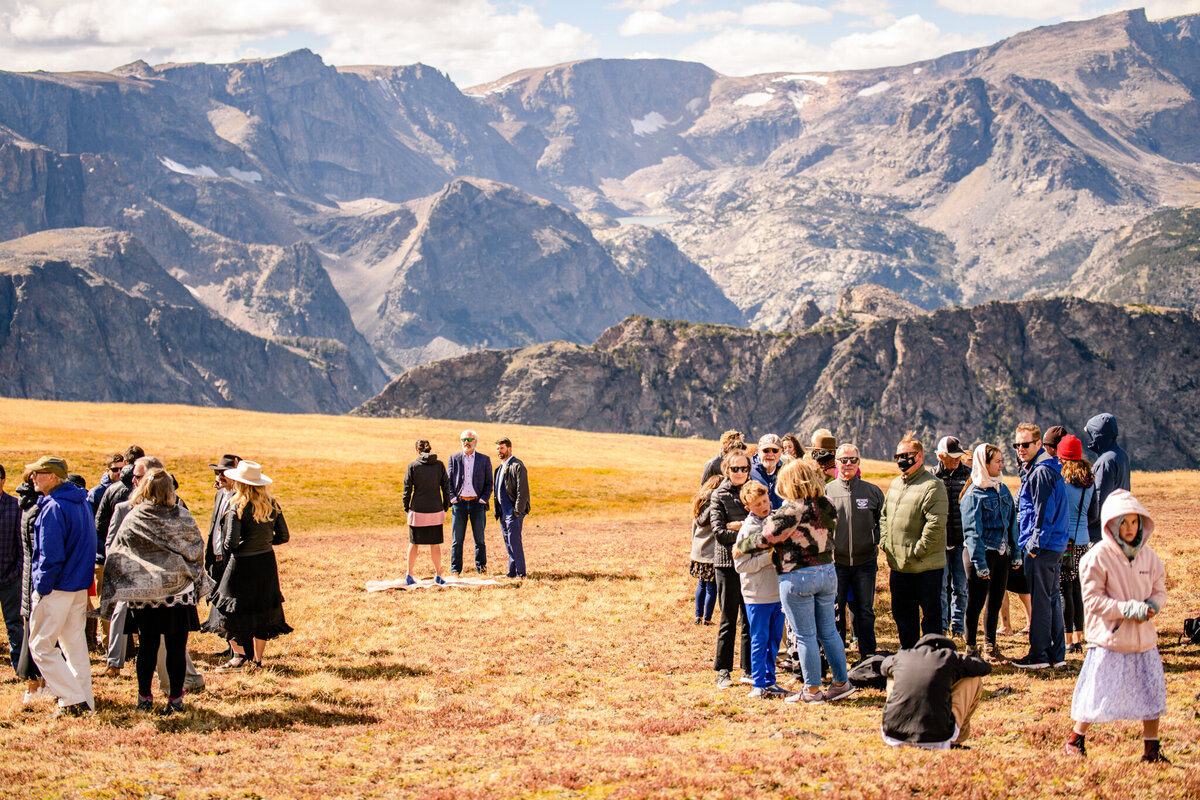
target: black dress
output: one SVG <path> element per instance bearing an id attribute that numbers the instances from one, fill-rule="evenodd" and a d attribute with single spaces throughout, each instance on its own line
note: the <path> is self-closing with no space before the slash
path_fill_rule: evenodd
<path id="1" fill-rule="evenodd" d="M 261 523 L 254 520 L 252 506 L 246 505 L 238 515 L 230 508 L 222 522 L 222 532 L 229 557 L 225 570 L 211 600 L 212 608 L 202 630 L 240 641 L 252 638 L 268 640 L 293 632 L 285 619 L 282 607 L 284 599 L 280 589 L 277 565 L 273 545 L 287 543 L 289 532 L 281 510 L 277 507 L 271 519 Z"/>
<path id="2" fill-rule="evenodd" d="M 433 453 L 424 453 L 409 464 L 405 475 L 403 500 L 405 512 L 441 514 L 443 518 L 450 505 L 449 478 L 444 464 Z M 410 525 L 410 543 L 418 545 L 441 545 L 444 540 L 444 522 L 438 524 Z"/>

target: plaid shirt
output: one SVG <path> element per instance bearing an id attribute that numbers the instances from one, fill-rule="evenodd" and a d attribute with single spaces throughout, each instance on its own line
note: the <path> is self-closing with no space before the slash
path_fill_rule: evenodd
<path id="1" fill-rule="evenodd" d="M 23 555 L 20 537 L 20 523 L 21 515 L 17 498 L 0 491 L 0 584 L 6 584 L 20 579 L 23 561 Z"/>

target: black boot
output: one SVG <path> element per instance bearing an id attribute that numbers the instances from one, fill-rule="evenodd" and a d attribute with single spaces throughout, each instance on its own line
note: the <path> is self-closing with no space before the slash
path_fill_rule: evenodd
<path id="1" fill-rule="evenodd" d="M 1162 754 L 1160 748 L 1160 743 L 1158 739 L 1144 739 L 1144 753 L 1141 759 L 1141 762 L 1167 764 L 1171 763 Z"/>

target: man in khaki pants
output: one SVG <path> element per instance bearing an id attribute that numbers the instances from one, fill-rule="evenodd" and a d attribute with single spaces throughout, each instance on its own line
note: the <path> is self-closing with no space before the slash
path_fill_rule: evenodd
<path id="1" fill-rule="evenodd" d="M 959 655 L 952 640 L 940 634 L 928 634 L 920 639 L 914 647 L 885 658 L 881 666 L 881 673 L 888 677 L 888 697 L 883 710 L 882 737 L 891 746 L 911 746 L 929 749 L 945 749 L 962 746 L 969 736 L 971 718 L 982 697 L 982 677 L 990 673 L 991 665 L 977 657 Z"/>
<path id="2" fill-rule="evenodd" d="M 29 646 L 34 660 L 41 670 L 47 692 L 59 698 L 59 708 L 55 715 L 78 716 L 94 709 L 85 621 L 88 603 L 87 590 L 92 585 L 97 544 L 96 530 L 85 490 L 66 480 L 68 472 L 65 460 L 52 456 L 44 456 L 25 468 L 34 487 L 42 496 L 38 502 L 40 509 L 35 525 L 31 572 L 33 592 L 31 602 Z"/>

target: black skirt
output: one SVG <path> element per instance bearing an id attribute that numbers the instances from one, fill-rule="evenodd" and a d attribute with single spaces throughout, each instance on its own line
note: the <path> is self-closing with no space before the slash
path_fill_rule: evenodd
<path id="1" fill-rule="evenodd" d="M 201 630 L 195 604 L 153 607 L 131 608 L 127 619 L 126 634 L 135 633 L 144 636 L 160 636 Z"/>
<path id="2" fill-rule="evenodd" d="M 411 544 L 422 545 L 441 545 L 444 541 L 444 525 L 430 525 L 426 526 L 410 526 L 409 540 Z"/>
<path id="3" fill-rule="evenodd" d="M 276 558 L 273 550 L 249 556 L 232 555 L 228 560 L 221 582 L 217 588 L 208 619 L 202 628 L 205 632 L 216 633 L 224 638 L 237 639 L 253 638 L 268 640 L 293 632 L 284 617 L 282 606 L 284 598 L 280 590 Z"/>

